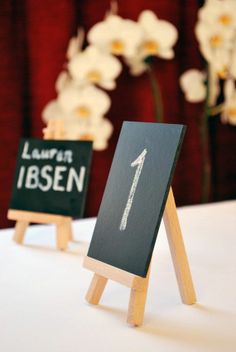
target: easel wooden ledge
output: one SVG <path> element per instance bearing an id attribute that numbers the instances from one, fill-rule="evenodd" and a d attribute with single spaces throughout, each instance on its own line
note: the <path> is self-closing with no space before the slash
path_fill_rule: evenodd
<path id="1" fill-rule="evenodd" d="M 131 325 L 136 326 L 140 326 L 143 321 L 150 271 L 150 266 L 149 268 L 147 276 L 143 278 L 135 275 L 94 259 L 90 257 L 86 256 L 83 265 L 86 268 L 94 272 L 94 275 L 86 296 L 86 300 L 91 304 L 96 305 L 98 304 L 105 288 L 108 279 L 115 281 L 132 289 L 131 290 L 128 311 L 127 322 Z M 190 305 L 196 303 L 196 297 L 184 244 L 177 214 L 175 202 L 172 189 L 170 188 L 163 216 L 164 223 L 166 230 L 169 245 L 174 266 L 179 289 L 181 297 L 183 303 Z"/>
<path id="2" fill-rule="evenodd" d="M 8 211 L 7 218 L 11 220 L 16 220 L 15 231 L 13 238 L 16 243 L 22 244 L 28 225 L 29 227 L 30 222 L 44 224 L 56 224 L 57 246 L 58 250 L 66 250 L 69 240 L 72 240 L 72 218 L 68 216 L 58 215 L 20 210 L 10 209 Z M 52 139 L 53 140 L 63 140 L 65 135 L 64 121 L 60 119 L 49 120 L 47 127 L 43 129 L 44 140 Z"/>

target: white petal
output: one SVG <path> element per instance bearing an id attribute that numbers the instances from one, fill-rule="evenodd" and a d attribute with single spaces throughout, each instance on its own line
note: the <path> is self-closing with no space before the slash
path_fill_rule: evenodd
<path id="1" fill-rule="evenodd" d="M 85 51 L 75 55 L 68 65 L 68 68 L 73 78 L 79 83 L 95 83 L 103 87 L 106 84 L 102 81 L 111 81 L 117 78 L 120 73 L 122 68 L 121 64 L 118 59 L 111 55 L 110 54 L 101 52 L 99 49 L 93 46 L 89 46 Z M 92 71 L 98 74 L 98 81 L 94 82 L 90 81 L 89 75 Z M 110 87 L 115 86 L 114 82 Z"/>
<path id="2" fill-rule="evenodd" d="M 161 41 L 162 45 L 167 47 L 172 46 L 176 43 L 178 36 L 178 32 L 175 26 L 168 22 L 163 20 L 160 20 L 158 24 L 158 30 L 160 38 L 160 43 Z"/>
<path id="3" fill-rule="evenodd" d="M 108 41 L 112 38 L 114 30 L 115 25 L 119 26 L 120 21 L 116 18 L 119 16 L 115 16 L 111 15 L 105 21 L 99 22 L 92 27 L 88 33 L 87 38 L 89 43 L 96 45 L 102 48 L 106 47 Z M 116 32 L 116 27 L 115 30 Z"/>
<path id="4" fill-rule="evenodd" d="M 230 30 L 225 30 L 218 26 L 207 25 L 207 24 L 203 22 L 199 22 L 195 28 L 195 32 L 198 40 L 200 44 L 200 49 L 205 59 L 209 62 L 213 64 L 219 63 L 221 66 L 221 62 L 225 62 L 227 60 L 226 56 L 232 49 L 233 43 L 233 39 L 234 31 Z"/>
<path id="5" fill-rule="evenodd" d="M 140 75 L 147 70 L 148 66 L 147 65 L 144 61 L 144 58 L 136 56 L 135 57 L 127 58 L 125 60 L 126 64 L 128 65 L 130 69 L 130 73 L 135 76 L 139 76 Z"/>
<path id="6" fill-rule="evenodd" d="M 182 74 L 180 80 L 181 86 L 184 90 L 189 88 L 190 87 L 195 84 L 201 84 L 205 81 L 204 80 L 206 77 L 205 73 L 202 72 L 196 69 L 189 69 Z"/>
<path id="7" fill-rule="evenodd" d="M 102 115 L 106 113 L 110 107 L 111 103 L 109 96 L 103 91 L 93 86 L 84 86 L 86 87 L 77 88 L 73 87 L 69 87 L 63 90 L 58 96 L 58 101 L 64 110 L 70 113 L 75 109 L 80 106 L 86 106 L 91 110 L 93 114 L 98 115 Z"/>
<path id="8" fill-rule="evenodd" d="M 236 46 L 235 44 L 233 49 L 231 58 L 229 66 L 229 71 L 231 75 L 232 75 L 235 80 L 236 78 Z"/>
<path id="9" fill-rule="evenodd" d="M 233 0 L 227 0 L 223 1 L 215 0 L 209 0 L 207 1 L 206 1 L 204 6 L 200 9 L 198 13 L 200 21 L 204 22 L 210 26 L 219 25 L 224 29 L 231 28 L 236 26 L 236 2 Z"/>
<path id="10" fill-rule="evenodd" d="M 157 55 L 158 56 L 165 59 L 172 59 L 174 56 L 174 51 L 171 49 L 162 49 L 164 50 L 160 50 Z"/>
<path id="11" fill-rule="evenodd" d="M 67 54 L 66 55 L 69 61 L 70 60 L 71 60 L 73 56 L 81 50 L 83 44 L 84 38 L 84 33 L 83 29 L 79 28 L 78 31 L 78 33 L 76 37 L 72 37 L 69 42 L 67 50 Z"/>
<path id="12" fill-rule="evenodd" d="M 115 81 L 109 80 L 111 81 L 107 80 L 103 80 L 102 82 L 101 80 L 100 86 L 105 89 L 108 90 L 112 90 L 116 88 L 116 84 Z"/>
<path id="13" fill-rule="evenodd" d="M 58 77 L 55 84 L 56 91 L 59 92 L 63 89 L 69 84 L 70 80 L 68 73 L 66 71 L 62 71 L 58 76 Z"/>
<path id="14" fill-rule="evenodd" d="M 61 108 L 59 105 L 57 100 L 52 100 L 45 106 L 42 112 L 42 117 L 43 121 L 47 123 L 50 119 L 64 119 L 65 117 L 65 113 Z"/>
<path id="15" fill-rule="evenodd" d="M 109 139 L 112 133 L 113 129 L 113 127 L 110 121 L 100 116 L 96 122 L 92 121 L 91 122 L 90 124 L 85 124 L 74 120 L 73 122 L 67 123 L 66 127 L 67 133 L 66 138 L 83 140 L 85 135 L 91 136 L 91 138 L 93 141 L 93 149 L 95 150 L 99 150 L 99 151 L 103 150 L 107 147 L 108 143 L 108 139 Z"/>
<path id="16" fill-rule="evenodd" d="M 134 55 L 134 54 L 141 42 L 143 34 L 141 27 L 135 22 L 131 20 L 127 20 L 115 15 L 111 15 L 106 18 L 106 20 L 97 24 L 89 31 L 88 36 L 88 41 L 92 44 L 99 47 L 102 51 L 111 51 L 112 47 L 111 45 L 113 41 L 117 41 L 122 42 L 123 46 L 121 54 L 125 56 L 125 57 Z"/>
<path id="17" fill-rule="evenodd" d="M 235 83 L 233 79 L 227 79 L 224 83 L 224 94 L 226 102 L 228 102 L 232 97 L 235 90 Z"/>
<path id="18" fill-rule="evenodd" d="M 96 138 L 95 139 L 93 142 L 93 149 L 97 151 L 102 151 L 106 149 L 108 145 L 108 141 L 106 139 Z"/>
<path id="19" fill-rule="evenodd" d="M 68 46 L 67 53 L 66 55 L 69 60 L 79 51 L 79 47 L 77 38 L 75 37 L 74 37 L 70 39 Z"/>
<path id="20" fill-rule="evenodd" d="M 192 91 L 187 91 L 186 94 L 186 100 L 192 103 L 196 103 L 204 101 L 204 100 L 206 97 L 206 89 L 203 88 L 205 87 L 199 86 L 198 89 L 196 89 Z"/>
<path id="21" fill-rule="evenodd" d="M 155 40 L 162 46 L 166 47 L 170 47 L 174 45 L 177 39 L 178 35 L 177 29 L 174 25 L 167 21 L 158 19 L 157 16 L 151 11 L 147 10 L 142 12 L 140 16 L 138 21 L 140 24 L 144 31 L 145 39 L 150 39 L 155 41 Z"/>
<path id="22" fill-rule="evenodd" d="M 149 26 L 151 27 L 155 25 L 158 19 L 158 18 L 153 11 L 149 10 L 145 10 L 141 12 L 138 18 L 138 22 L 144 27 Z"/>
<path id="23" fill-rule="evenodd" d="M 113 131 L 113 127 L 110 121 L 106 119 L 102 119 L 101 123 L 97 126 L 95 128 L 93 131 L 95 135 L 95 137 L 93 145 L 94 150 L 101 150 L 99 151 L 106 149 L 108 142 L 107 142 L 111 135 Z"/>
<path id="24" fill-rule="evenodd" d="M 152 55 L 158 56 L 165 59 L 170 59 L 174 57 L 174 52 L 172 48 L 175 43 L 176 43 L 178 35 L 177 29 L 174 25 L 167 21 L 158 19 L 158 18 L 152 11 L 146 10 L 141 13 L 139 17 L 138 22 L 143 30 L 143 43 L 140 50 L 142 50 L 145 56 Z M 155 49 L 150 53 L 148 52 L 148 48 L 146 48 L 146 44 L 149 42 L 153 43 L 154 47 L 156 46 L 156 53 Z"/>
<path id="25" fill-rule="evenodd" d="M 191 69 L 182 74 L 180 78 L 180 85 L 185 95 L 186 100 L 190 102 L 199 102 L 203 101 L 206 97 L 206 88 L 204 84 L 204 82 L 205 74 L 200 71 L 195 69 Z"/>
<path id="26" fill-rule="evenodd" d="M 214 57 L 214 61 L 213 59 L 212 64 L 219 75 L 220 77 L 224 78 L 224 77 L 228 72 L 229 66 L 231 59 L 231 54 L 230 50 L 224 49 L 223 48 L 221 49 L 216 51 Z M 225 71 L 225 75 L 224 73 Z"/>

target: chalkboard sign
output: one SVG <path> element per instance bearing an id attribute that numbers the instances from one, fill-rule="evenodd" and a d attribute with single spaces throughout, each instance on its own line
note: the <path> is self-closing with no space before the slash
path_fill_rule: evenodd
<path id="1" fill-rule="evenodd" d="M 22 139 L 19 146 L 15 176 L 12 195 L 9 208 L 13 209 L 44 213 L 55 214 L 74 217 L 81 217 L 83 213 L 87 188 L 92 152 L 92 142 L 82 141 L 49 140 L 31 139 Z"/>
<path id="2" fill-rule="evenodd" d="M 170 186 L 177 159 L 185 132 L 185 125 L 150 123 L 125 122 L 122 128 L 110 172 L 100 208 L 96 225 L 88 253 L 88 256 L 139 276 L 145 277 L 148 269 Z"/>

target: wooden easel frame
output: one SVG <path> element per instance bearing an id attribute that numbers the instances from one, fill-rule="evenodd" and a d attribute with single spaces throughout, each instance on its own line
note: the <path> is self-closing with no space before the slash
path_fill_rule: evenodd
<path id="1" fill-rule="evenodd" d="M 94 272 L 94 275 L 86 296 L 86 300 L 91 304 L 96 305 L 98 304 L 105 288 L 108 279 L 116 281 L 130 288 L 131 290 L 128 311 L 127 321 L 130 325 L 137 326 L 141 325 L 143 321 L 150 271 L 150 266 L 147 275 L 145 278 L 140 277 L 107 264 L 86 256 L 84 262 L 84 267 Z M 169 245 L 174 266 L 179 289 L 181 297 L 183 303 L 190 305 L 196 303 L 196 297 L 191 275 L 180 226 L 177 214 L 175 202 L 172 189 L 170 188 L 163 216 L 164 223 L 166 230 Z"/>
<path id="2" fill-rule="evenodd" d="M 17 210 L 13 209 L 9 209 L 7 215 L 8 219 L 12 220 L 16 220 L 15 231 L 13 238 L 16 243 L 21 244 L 23 243 L 24 238 L 27 228 L 31 222 L 35 223 L 46 224 L 56 224 L 57 248 L 60 250 L 66 250 L 69 240 L 72 240 L 72 218 L 68 216 L 59 215 L 27 211 Z M 64 139 L 65 133 L 63 120 L 59 119 L 49 120 L 47 127 L 43 129 L 44 140 L 60 140 Z"/>
<path id="3" fill-rule="evenodd" d="M 8 212 L 8 219 L 12 220 L 16 220 L 15 231 L 13 238 L 14 241 L 19 244 L 22 244 L 24 239 L 25 234 L 30 222 L 42 224 L 56 224 L 56 242 L 58 250 L 66 250 L 68 243 L 72 238 L 72 218 L 70 217 L 58 215 L 42 213 L 9 209 Z"/>

